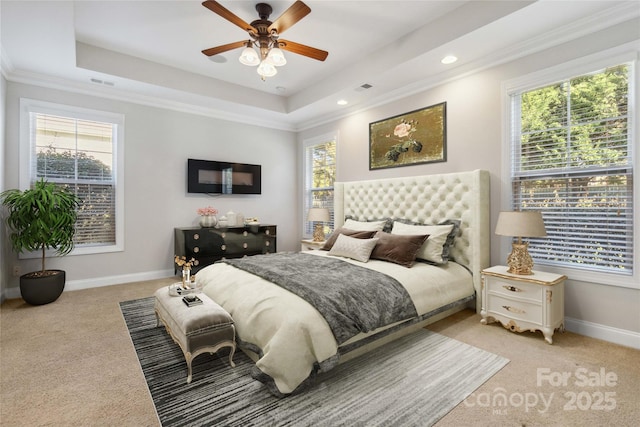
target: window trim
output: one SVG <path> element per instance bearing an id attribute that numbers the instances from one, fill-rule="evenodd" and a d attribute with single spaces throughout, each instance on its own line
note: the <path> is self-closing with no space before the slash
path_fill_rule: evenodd
<path id="1" fill-rule="evenodd" d="M 301 172 L 302 176 L 301 197 L 300 209 L 301 217 L 300 230 L 303 238 L 308 237 L 305 229 L 306 217 L 307 213 L 305 209 L 307 182 L 308 177 L 307 175 L 306 152 L 307 148 L 311 146 L 321 144 L 330 141 L 334 141 L 336 146 L 336 175 L 337 171 L 338 154 L 337 150 L 339 141 L 339 133 L 336 131 L 309 138 L 303 140 L 301 154 Z"/>
<path id="2" fill-rule="evenodd" d="M 124 115 L 120 114 L 49 102 L 25 98 L 20 98 L 20 123 L 19 188 L 23 191 L 30 187 L 31 177 L 31 168 L 33 152 L 30 139 L 30 113 L 38 113 L 67 116 L 79 119 L 113 123 L 117 125 L 114 144 L 115 156 L 114 172 L 115 186 L 116 240 L 115 244 L 95 246 L 76 246 L 67 256 L 94 254 L 116 252 L 121 252 L 125 250 L 124 237 L 124 127 L 125 120 Z M 31 252 L 20 254 L 21 259 L 41 258 L 41 253 Z M 47 250 L 46 257 L 55 256 L 55 251 Z"/>
<path id="3" fill-rule="evenodd" d="M 501 195 L 500 206 L 501 210 L 511 210 L 512 191 L 511 180 L 511 118 L 513 113 L 511 106 L 511 93 L 525 91 L 551 84 L 600 69 L 623 63 L 630 63 L 632 77 L 629 82 L 629 90 L 632 95 L 628 101 L 631 118 L 637 116 L 640 97 L 640 73 L 638 67 L 640 52 L 634 42 L 574 60 L 503 82 L 501 86 L 503 131 L 502 136 Z M 552 266 L 535 264 L 533 269 L 566 275 L 570 280 L 635 289 L 640 289 L 640 240 L 640 224 L 634 224 L 633 239 L 633 274 L 629 276 L 600 272 L 582 268 Z M 637 149 L 640 121 L 636 119 L 630 122 L 629 133 L 632 142 L 630 147 L 635 179 L 634 192 L 634 214 L 640 213 L 640 186 L 637 177 L 640 172 L 638 162 L 640 157 Z M 501 237 L 499 247 L 500 258 L 505 260 L 511 249 L 511 242 Z"/>

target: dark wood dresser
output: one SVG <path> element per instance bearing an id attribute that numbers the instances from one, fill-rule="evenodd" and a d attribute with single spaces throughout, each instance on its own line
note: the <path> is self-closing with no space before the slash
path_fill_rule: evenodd
<path id="1" fill-rule="evenodd" d="M 217 228 L 204 228 L 200 227 L 176 228 L 174 237 L 175 255 L 180 256 L 185 256 L 188 261 L 192 257 L 195 261 L 192 269 L 192 275 L 202 268 L 224 258 L 237 258 L 249 255 L 276 253 L 276 225 L 249 225 L 244 226 Z M 177 267 L 173 267 L 177 274 Z"/>

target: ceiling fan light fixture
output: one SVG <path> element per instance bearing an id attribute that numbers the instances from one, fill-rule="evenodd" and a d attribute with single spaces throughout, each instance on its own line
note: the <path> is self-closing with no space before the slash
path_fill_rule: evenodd
<path id="1" fill-rule="evenodd" d="M 287 62 L 280 45 L 285 50 L 323 62 L 328 56 L 328 52 L 291 41 L 279 40 L 280 34 L 295 24 L 310 13 L 311 9 L 301 0 L 297 0 L 288 8 L 273 22 L 268 19 L 274 9 L 267 3 L 257 3 L 256 10 L 260 19 L 248 23 L 223 6 L 217 0 L 206 0 L 201 4 L 214 13 L 247 32 L 250 38 L 202 50 L 203 54 L 210 58 L 233 49 L 244 48 L 239 58 L 239 62 L 248 66 L 257 66 L 257 72 L 263 81 L 277 74 L 276 67 L 284 66 Z"/>
<path id="2" fill-rule="evenodd" d="M 272 48 L 269 52 L 267 56 L 267 59 L 275 66 L 282 66 L 286 64 L 287 62 L 285 57 L 282 51 L 278 46 Z"/>
<path id="3" fill-rule="evenodd" d="M 260 64 L 257 69 L 258 74 L 264 79 L 266 77 L 272 77 L 276 75 L 277 74 L 277 70 L 274 65 L 267 60 L 263 60 Z"/>
<path id="4" fill-rule="evenodd" d="M 238 60 L 243 64 L 249 66 L 256 66 L 260 63 L 260 59 L 257 53 L 254 48 L 247 46 L 242 52 Z"/>

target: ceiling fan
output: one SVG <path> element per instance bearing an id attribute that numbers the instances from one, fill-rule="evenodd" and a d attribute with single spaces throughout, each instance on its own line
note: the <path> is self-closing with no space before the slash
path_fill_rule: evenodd
<path id="1" fill-rule="evenodd" d="M 278 18 L 272 22 L 268 20 L 273 8 L 267 3 L 257 3 L 256 8 L 259 18 L 249 24 L 214 0 L 206 0 L 202 5 L 232 23 L 246 31 L 251 36 L 249 40 L 231 43 L 203 50 L 202 53 L 207 56 L 212 56 L 238 48 L 245 47 L 240 57 L 240 63 L 251 66 L 258 66 L 257 70 L 262 79 L 273 76 L 277 73 L 276 67 L 286 64 L 286 60 L 280 49 L 321 61 L 326 59 L 328 52 L 298 43 L 278 38 L 280 34 L 292 26 L 312 11 L 303 1 L 297 1 L 292 5 Z M 255 51 L 254 47 L 258 49 L 260 55 Z"/>

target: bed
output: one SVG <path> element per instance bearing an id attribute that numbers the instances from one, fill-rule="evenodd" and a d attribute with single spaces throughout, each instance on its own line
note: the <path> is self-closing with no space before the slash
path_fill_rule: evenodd
<path id="1" fill-rule="evenodd" d="M 234 319 L 239 346 L 256 361 L 252 376 L 266 385 L 273 394 L 281 396 L 299 392 L 312 385 L 317 374 L 330 369 L 338 364 L 436 320 L 468 307 L 481 308 L 481 270 L 489 266 L 490 249 L 489 188 L 489 172 L 476 170 L 467 172 L 351 182 L 337 182 L 334 187 L 335 230 L 332 247 L 325 250 L 263 255 L 219 262 L 200 271 L 197 278 L 205 293 L 229 312 Z M 376 248 L 388 248 L 397 241 L 408 242 L 418 255 L 415 262 L 397 262 L 398 249 L 392 249 L 391 263 L 386 252 L 375 258 Z M 440 262 L 425 261 L 433 251 L 433 246 L 425 253 L 426 242 L 437 242 L 442 226 L 452 224 L 444 251 L 437 245 L 435 253 L 444 257 Z M 356 305 L 364 312 L 365 320 L 343 319 L 344 315 L 339 306 L 343 300 L 347 310 Z M 369 226 L 375 227 L 374 234 L 364 238 L 354 236 L 360 227 L 366 233 Z M 360 258 L 362 249 L 372 245 L 371 258 Z M 277 277 L 261 270 L 282 268 Z M 352 283 L 346 294 L 340 293 L 347 282 Z M 312 271 L 321 272 L 318 277 L 305 276 Z M 318 303 L 317 298 L 335 298 Z M 407 252 L 404 245 L 399 258 Z M 349 256 L 354 249 L 357 256 Z"/>

